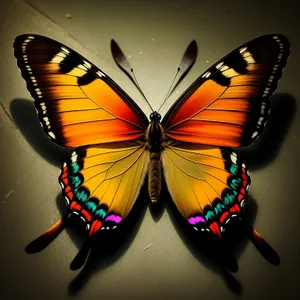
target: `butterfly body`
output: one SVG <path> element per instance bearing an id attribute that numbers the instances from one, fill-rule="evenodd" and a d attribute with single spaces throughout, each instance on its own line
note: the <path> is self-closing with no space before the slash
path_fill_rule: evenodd
<path id="1" fill-rule="evenodd" d="M 163 149 L 163 140 L 165 139 L 165 135 L 164 130 L 160 122 L 161 117 L 159 113 L 153 112 L 150 116 L 151 121 L 146 131 L 146 138 L 148 146 L 149 154 L 149 158 L 148 185 L 148 189 L 150 198 L 153 203 L 157 202 L 161 191 L 162 173 L 161 152 Z"/>
<path id="2" fill-rule="evenodd" d="M 150 121 L 125 91 L 103 72 L 75 51 L 56 41 L 42 36 L 32 34 L 18 36 L 14 42 L 15 56 L 29 90 L 35 101 L 39 119 L 46 134 L 61 147 L 77 147 L 66 160 L 62 167 L 59 182 L 68 207 L 66 215 L 45 233 L 28 245 L 26 252 L 39 252 L 46 247 L 72 219 L 82 220 L 89 237 L 70 267 L 76 269 L 82 266 L 88 253 L 91 241 L 100 230 L 114 230 L 127 217 L 137 198 L 147 175 L 149 196 L 154 203 L 159 199 L 163 175 L 173 201 L 183 218 L 199 233 L 206 232 L 221 239 L 229 222 L 234 219 L 241 220 L 247 234 L 261 253 L 272 263 L 279 264 L 279 256 L 268 244 L 243 218 L 242 213 L 251 182 L 249 169 L 230 147 L 244 147 L 253 143 L 263 130 L 270 111 L 270 97 L 275 90 L 290 52 L 290 43 L 284 35 L 272 34 L 259 37 L 237 48 L 215 64 L 195 80 L 171 107 L 162 120 L 159 113 L 152 110 Z M 179 83 L 196 60 L 197 46 L 194 40 L 186 50 L 180 66 L 182 70 Z M 132 69 L 116 42 L 112 41 L 111 46 L 115 63 L 132 79 L 130 73 Z"/>

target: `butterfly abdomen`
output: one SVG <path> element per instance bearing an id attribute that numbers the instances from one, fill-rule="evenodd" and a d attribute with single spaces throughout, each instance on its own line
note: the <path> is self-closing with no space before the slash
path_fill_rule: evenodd
<path id="1" fill-rule="evenodd" d="M 161 190 L 162 170 L 161 160 L 161 156 L 160 152 L 150 152 L 150 162 L 149 166 L 148 183 L 148 189 L 150 198 L 152 203 L 158 202 L 157 201 Z"/>

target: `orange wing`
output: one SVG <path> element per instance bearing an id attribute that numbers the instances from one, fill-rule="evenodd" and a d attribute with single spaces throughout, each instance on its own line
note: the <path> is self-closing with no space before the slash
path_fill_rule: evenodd
<path id="1" fill-rule="evenodd" d="M 72 147 L 106 142 L 132 140 L 142 136 L 148 123 L 147 118 L 141 110 L 125 92 L 102 71 L 93 65 L 76 52 L 62 44 L 46 37 L 32 34 L 18 36 L 14 43 L 15 55 L 23 77 L 26 81 L 27 87 L 35 101 L 38 116 L 44 130 L 51 139 L 59 145 Z"/>
<path id="2" fill-rule="evenodd" d="M 181 96 L 168 112 L 162 122 L 168 137 L 177 140 L 209 145 L 237 147 L 251 144 L 261 133 L 266 123 L 270 107 L 269 98 L 276 88 L 289 54 L 290 47 L 288 39 L 282 35 L 265 35 L 249 42 L 236 49 L 214 65 L 196 80 Z"/>

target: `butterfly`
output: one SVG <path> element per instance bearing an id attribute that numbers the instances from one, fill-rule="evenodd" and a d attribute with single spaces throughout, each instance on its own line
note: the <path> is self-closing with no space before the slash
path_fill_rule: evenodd
<path id="1" fill-rule="evenodd" d="M 80 220 L 88 236 L 86 241 L 71 264 L 71 269 L 75 270 L 83 266 L 90 250 L 93 240 L 99 238 L 101 231 L 114 231 L 130 213 L 147 176 L 149 196 L 153 204 L 158 201 L 164 179 L 175 206 L 191 228 L 200 234 L 210 234 L 221 239 L 232 220 L 238 220 L 258 250 L 273 264 L 278 264 L 280 259 L 275 251 L 242 216 L 251 181 L 250 173 L 245 164 L 231 148 L 251 145 L 262 132 L 266 124 L 270 110 L 269 98 L 275 90 L 290 53 L 290 45 L 286 36 L 279 34 L 264 35 L 242 45 L 217 62 L 201 75 L 181 94 L 162 119 L 159 111 L 154 111 L 139 87 L 132 69 L 123 52 L 115 41 L 111 40 L 111 49 L 114 60 L 140 91 L 152 110 L 149 119 L 127 93 L 105 73 L 72 49 L 52 39 L 34 33 L 17 36 L 14 43 L 14 54 L 28 89 L 34 99 L 38 117 L 44 131 L 52 141 L 61 146 L 76 148 L 64 162 L 59 177 L 62 192 L 67 204 L 67 212 L 56 224 L 26 247 L 27 253 L 36 253 L 45 248 L 73 218 Z M 176 75 L 177 83 L 172 85 L 166 98 L 172 93 L 194 64 L 197 54 L 197 44 L 193 40 L 185 51 Z"/>

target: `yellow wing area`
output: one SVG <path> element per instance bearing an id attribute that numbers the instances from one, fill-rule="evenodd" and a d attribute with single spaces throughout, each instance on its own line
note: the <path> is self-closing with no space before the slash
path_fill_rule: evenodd
<path id="1" fill-rule="evenodd" d="M 181 214 L 191 225 L 198 226 L 202 228 L 209 228 L 215 233 L 220 235 L 223 230 L 223 225 L 231 216 L 238 216 L 247 196 L 250 183 L 249 171 L 246 168 L 245 164 L 238 160 L 236 153 L 230 150 L 177 142 L 170 142 L 165 145 L 165 149 L 162 154 L 165 177 L 169 191 L 176 206 Z"/>
<path id="2" fill-rule="evenodd" d="M 59 180 L 61 184 L 65 198 L 68 202 L 71 213 L 79 215 L 84 221 L 87 229 L 91 235 L 101 228 L 103 224 L 106 224 L 106 229 L 114 228 L 128 215 L 138 195 L 148 169 L 149 159 L 149 155 L 146 149 L 145 143 L 139 142 L 128 142 L 108 144 L 101 144 L 75 150 L 70 157 L 64 164 Z"/>

